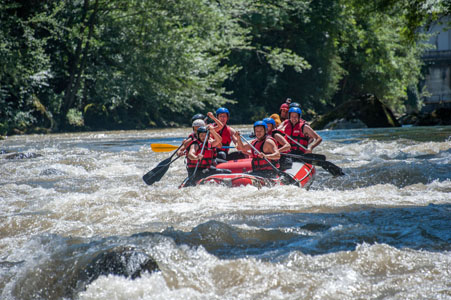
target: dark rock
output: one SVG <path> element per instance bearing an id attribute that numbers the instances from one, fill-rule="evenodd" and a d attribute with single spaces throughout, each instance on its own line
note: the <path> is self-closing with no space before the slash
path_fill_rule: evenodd
<path id="1" fill-rule="evenodd" d="M 447 125 L 451 125 L 451 108 L 447 107 L 441 107 L 443 108 L 438 108 L 429 113 L 425 112 L 419 113 L 414 113 L 402 116 L 399 120 L 402 125 L 426 126 Z"/>
<path id="2" fill-rule="evenodd" d="M 59 175 L 63 175 L 67 174 L 63 171 L 57 169 L 51 168 L 45 170 L 40 173 L 40 176 L 44 176 Z"/>
<path id="3" fill-rule="evenodd" d="M 356 119 L 348 120 L 344 119 L 335 120 L 327 124 L 324 128 L 325 129 L 352 129 L 365 128 L 369 128 L 360 119 Z"/>
<path id="4" fill-rule="evenodd" d="M 333 110 L 320 117 L 311 123 L 311 127 L 317 130 L 324 129 L 328 123 L 331 127 L 334 124 L 343 124 L 348 123 L 348 125 L 352 124 L 362 126 L 363 123 L 367 128 L 390 127 L 399 127 L 400 125 L 390 109 L 373 95 L 367 94 L 355 99 L 343 103 Z"/>
<path id="5" fill-rule="evenodd" d="M 10 160 L 19 159 L 27 159 L 39 157 L 43 156 L 41 154 L 31 153 L 14 153 L 10 154 L 9 153 L 6 157 L 5 155 L 5 159 L 12 159 Z"/>
<path id="6" fill-rule="evenodd" d="M 137 250 L 131 247 L 118 247 L 105 252 L 101 253 L 94 258 L 81 273 L 79 279 L 86 284 L 88 284 L 95 280 L 100 276 L 109 274 L 122 276 L 133 279 L 140 277 L 145 272 L 152 272 L 159 271 L 159 268 L 156 262 L 147 254 L 143 251 Z"/>

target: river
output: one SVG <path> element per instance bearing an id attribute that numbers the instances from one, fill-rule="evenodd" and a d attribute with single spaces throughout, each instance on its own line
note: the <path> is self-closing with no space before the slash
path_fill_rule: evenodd
<path id="1" fill-rule="evenodd" d="M 141 177 L 172 153 L 152 153 L 150 143 L 167 143 L 178 145 L 189 132 L 189 128 L 160 130 L 97 132 L 39 135 L 11 136 L 0 143 L 0 299 L 328 299 L 451 299 L 451 126 L 322 131 L 323 142 L 314 152 L 326 155 L 328 160 L 343 168 L 345 176 L 335 178 L 318 166 L 315 181 L 308 190 L 292 186 L 279 186 L 272 188 L 203 186 L 177 189 L 187 175 L 182 159 L 175 161 L 160 181 L 148 187 Z M 80 289 L 75 275 L 97 254 L 117 246 L 125 246 L 143 250 L 154 258 L 161 270 L 133 280 L 118 276 L 102 276 Z M 16 151 L 29 156 L 11 159 Z M 250 133 L 250 126 L 240 126 L 243 132 Z"/>

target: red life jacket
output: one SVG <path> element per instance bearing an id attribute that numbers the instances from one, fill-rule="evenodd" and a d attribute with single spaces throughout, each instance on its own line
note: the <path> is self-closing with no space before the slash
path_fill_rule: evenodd
<path id="1" fill-rule="evenodd" d="M 293 127 L 292 122 L 288 122 L 287 126 L 285 128 L 285 134 L 289 136 L 294 140 L 298 142 L 298 143 L 306 148 L 308 147 L 308 141 L 309 141 L 308 137 L 304 135 L 303 130 L 305 125 L 305 121 L 301 120 Z M 290 139 L 287 139 L 291 146 L 291 151 L 295 151 L 305 153 L 305 149 L 301 147 L 300 147 L 294 142 Z"/>
<path id="2" fill-rule="evenodd" d="M 219 132 L 220 137 L 221 135 L 222 141 L 223 142 L 221 142 L 223 146 L 230 146 L 232 140 L 231 137 L 231 133 L 230 128 L 228 125 L 224 125 L 224 126 Z M 217 151 L 223 151 L 226 153 L 230 152 L 229 151 L 229 148 L 221 148 Z"/>
<path id="3" fill-rule="evenodd" d="M 251 163 L 253 171 L 266 170 L 274 170 L 271 166 L 264 158 L 260 158 L 258 157 L 258 153 L 254 150 L 252 148 L 252 159 Z M 260 140 L 256 139 L 251 142 L 252 144 L 259 152 L 267 154 L 269 154 L 263 151 L 264 143 L 265 145 L 266 140 L 270 139 L 276 142 L 273 137 L 267 136 L 266 136 L 264 140 Z M 281 167 L 279 166 L 279 160 L 270 160 L 273 165 L 277 168 Z"/>
<path id="4" fill-rule="evenodd" d="M 212 146 L 210 142 L 209 142 L 205 144 L 205 146 L 202 159 L 199 163 L 198 168 L 201 169 L 206 169 L 210 167 L 211 167 L 214 158 L 216 158 L 216 148 Z M 192 169 L 196 168 L 196 166 L 198 162 L 198 160 L 193 160 L 189 159 L 188 155 L 189 151 L 189 148 L 195 143 L 199 146 L 198 149 L 195 154 L 197 155 L 201 152 L 203 143 L 196 139 L 196 140 L 191 143 L 190 144 L 187 148 L 187 153 L 186 157 L 187 163 L 187 168 L 192 168 Z"/>

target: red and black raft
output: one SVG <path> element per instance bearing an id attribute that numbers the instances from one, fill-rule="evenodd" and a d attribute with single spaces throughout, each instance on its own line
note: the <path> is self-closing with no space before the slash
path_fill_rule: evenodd
<path id="1" fill-rule="evenodd" d="M 269 178 L 253 175 L 245 172 L 252 171 L 251 158 L 243 159 L 230 161 L 218 164 L 215 168 L 222 169 L 228 169 L 233 172 L 230 174 L 217 174 L 209 176 L 198 181 L 197 184 L 218 184 L 230 187 L 234 187 L 252 185 L 259 188 L 264 186 L 269 187 L 277 185 L 286 185 L 286 184 L 282 177 Z M 300 187 L 308 188 L 313 182 L 316 172 L 315 167 L 311 164 L 299 162 L 293 162 L 293 167 L 284 172 L 289 174 L 298 182 Z"/>

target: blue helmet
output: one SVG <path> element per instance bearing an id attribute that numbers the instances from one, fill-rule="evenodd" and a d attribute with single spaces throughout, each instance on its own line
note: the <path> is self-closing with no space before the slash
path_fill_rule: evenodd
<path id="1" fill-rule="evenodd" d="M 264 126 L 265 128 L 265 132 L 267 129 L 267 124 L 263 121 L 259 120 L 261 121 L 256 121 L 253 126 L 255 130 L 255 127 L 260 126 Z"/>
<path id="2" fill-rule="evenodd" d="M 264 122 L 267 124 L 272 124 L 274 129 L 276 126 L 275 120 L 269 117 L 270 118 L 267 118 L 263 119 L 263 123 Z"/>
<path id="3" fill-rule="evenodd" d="M 230 114 L 228 109 L 223 107 L 219 108 L 218 108 L 216 112 L 216 116 L 217 116 L 222 113 L 226 113 L 230 118 Z"/>
<path id="4" fill-rule="evenodd" d="M 300 104 L 296 102 L 292 102 L 289 106 L 289 108 L 296 107 L 300 108 Z"/>
<path id="5" fill-rule="evenodd" d="M 302 115 L 302 110 L 298 107 L 291 107 L 289 110 L 289 114 L 293 112 L 296 113 L 300 114 L 299 115 L 300 118 Z"/>

